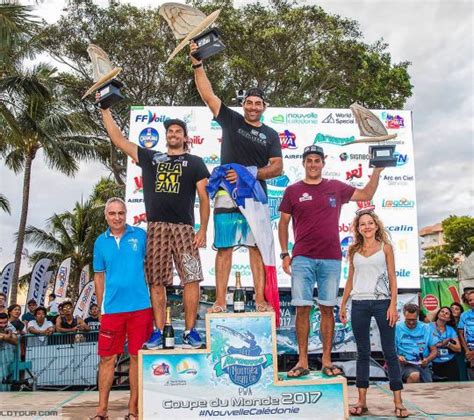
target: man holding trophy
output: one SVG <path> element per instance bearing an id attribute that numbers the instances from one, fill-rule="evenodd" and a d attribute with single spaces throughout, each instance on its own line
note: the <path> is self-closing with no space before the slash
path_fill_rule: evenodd
<path id="1" fill-rule="evenodd" d="M 194 57 L 198 46 L 193 40 L 190 44 L 192 67 L 194 71 L 196 86 L 201 97 L 211 111 L 216 121 L 222 126 L 223 136 L 221 147 L 221 164 L 235 163 L 248 167 L 257 167 L 256 178 L 261 184 L 265 192 L 267 191 L 265 180 L 281 175 L 283 167 L 282 155 L 279 137 L 276 131 L 262 123 L 260 119 L 266 108 L 266 104 L 264 92 L 258 88 L 249 89 L 244 96 L 243 105 L 243 116 L 227 107 L 214 93 L 203 66 L 203 62 Z M 247 226 L 247 222 L 235 203 L 226 191 L 220 190 L 216 196 L 214 208 L 214 224 L 215 228 L 214 245 L 217 250 L 215 263 L 216 283 L 216 300 L 210 312 L 225 312 L 227 286 L 232 263 L 232 252 L 235 247 L 245 246 L 249 249 L 250 264 L 254 281 L 256 310 L 261 312 L 272 310 L 271 306 L 265 301 L 265 273 L 262 257 L 251 231 Z M 232 183 L 238 179 L 235 170 L 228 170 L 226 180 Z"/>

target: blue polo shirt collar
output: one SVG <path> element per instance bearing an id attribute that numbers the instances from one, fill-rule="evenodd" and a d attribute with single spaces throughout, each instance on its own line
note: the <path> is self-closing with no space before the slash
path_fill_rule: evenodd
<path id="1" fill-rule="evenodd" d="M 134 232 L 135 228 L 127 224 L 125 226 L 125 231 L 123 236 L 125 236 L 130 233 Z M 111 235 L 110 227 L 106 229 L 105 236 L 107 238 L 113 237 L 112 233 Z"/>

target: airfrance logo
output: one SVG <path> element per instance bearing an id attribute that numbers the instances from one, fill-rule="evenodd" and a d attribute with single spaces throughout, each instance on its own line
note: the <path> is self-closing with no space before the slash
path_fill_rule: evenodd
<path id="1" fill-rule="evenodd" d="M 320 143 L 326 143 L 341 146 L 343 146 L 354 141 L 355 140 L 355 136 L 347 137 L 337 137 L 320 133 L 317 133 L 314 140 L 313 144 Z"/>
<path id="2" fill-rule="evenodd" d="M 159 135 L 157 130 L 151 127 L 148 127 L 141 131 L 141 132 L 139 136 L 139 142 L 141 146 L 149 149 L 152 148 L 158 143 L 159 139 Z"/>
<path id="3" fill-rule="evenodd" d="M 334 112 L 336 113 L 331 113 L 322 120 L 322 123 L 333 124 L 354 124 L 355 121 L 352 113 L 350 112 Z"/>
<path id="4" fill-rule="evenodd" d="M 136 116 L 135 121 L 136 122 L 142 122 L 150 124 L 155 122 L 160 123 L 162 123 L 167 120 L 171 118 L 165 115 L 159 115 L 148 110 L 148 114 L 140 114 Z"/>
<path id="5" fill-rule="evenodd" d="M 280 133 L 279 132 L 279 136 L 281 144 L 281 148 L 284 149 L 295 149 L 297 148 L 296 143 L 296 135 L 288 130 L 284 130 L 284 132 Z"/>
<path id="6" fill-rule="evenodd" d="M 406 198 L 400 198 L 402 199 L 394 200 L 389 200 L 383 199 L 382 202 L 382 207 L 387 208 L 401 208 L 399 209 L 413 208 L 415 204 L 415 200 L 409 200 Z"/>

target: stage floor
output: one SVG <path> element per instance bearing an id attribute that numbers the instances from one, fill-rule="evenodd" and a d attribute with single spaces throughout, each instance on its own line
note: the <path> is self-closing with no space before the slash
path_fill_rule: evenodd
<path id="1" fill-rule="evenodd" d="M 98 397 L 98 392 L 77 391 L 79 392 L 16 392 L 0 394 L 0 414 L 6 418 L 16 418 L 8 411 L 17 411 L 18 418 L 27 419 L 87 419 L 89 415 L 94 415 Z M 404 401 L 411 414 L 411 419 L 474 419 L 474 406 L 471 399 L 474 394 L 474 382 L 451 382 L 453 383 L 411 384 L 405 386 Z M 369 411 L 368 415 L 359 418 L 369 419 L 376 418 L 393 418 L 393 406 L 388 384 L 372 384 L 368 394 L 368 401 Z M 109 419 L 122 419 L 127 412 L 128 391 L 113 391 L 110 396 L 109 413 Z M 349 386 L 349 403 L 356 402 L 357 391 L 354 386 Z M 46 412 L 57 412 L 56 415 L 44 415 Z"/>

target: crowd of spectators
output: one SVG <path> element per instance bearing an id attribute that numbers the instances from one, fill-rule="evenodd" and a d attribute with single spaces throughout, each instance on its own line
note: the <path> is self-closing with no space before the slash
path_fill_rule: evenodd
<path id="1" fill-rule="evenodd" d="M 424 322 L 420 321 L 420 309 L 418 305 L 410 303 L 403 307 L 404 320 L 397 323 L 396 330 L 396 346 L 399 359 L 402 369 L 402 377 L 404 382 L 409 383 L 443 381 L 474 380 L 474 290 L 469 290 L 463 294 L 463 301 L 468 305 L 469 309 L 465 311 L 462 305 L 456 302 L 440 308 L 431 319 L 425 318 Z"/>

